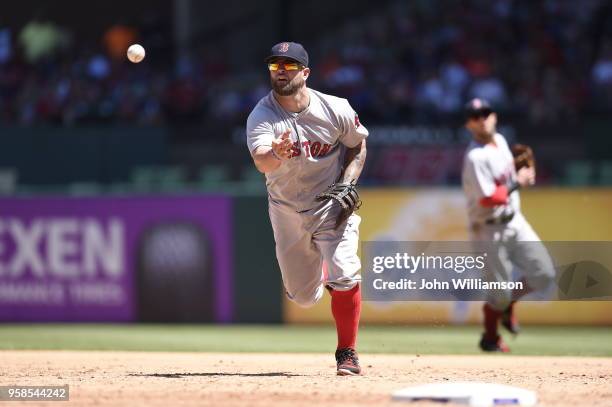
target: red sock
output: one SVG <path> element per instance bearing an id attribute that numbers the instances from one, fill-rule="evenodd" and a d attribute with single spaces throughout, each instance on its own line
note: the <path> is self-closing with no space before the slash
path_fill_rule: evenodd
<path id="1" fill-rule="evenodd" d="M 331 290 L 332 302 L 331 300 L 332 313 L 336 323 L 338 342 L 337 349 L 348 348 L 355 348 L 361 308 L 361 293 L 359 284 L 358 284 L 350 290 L 346 291 Z"/>
<path id="2" fill-rule="evenodd" d="M 487 339 L 493 341 L 497 339 L 498 333 L 498 322 L 501 317 L 502 312 L 496 310 L 492 308 L 489 304 L 485 303 L 483 307 L 484 318 L 485 336 Z"/>

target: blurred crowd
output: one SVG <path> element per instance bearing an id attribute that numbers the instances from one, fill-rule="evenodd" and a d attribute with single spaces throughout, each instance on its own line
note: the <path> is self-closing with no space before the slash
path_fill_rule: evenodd
<path id="1" fill-rule="evenodd" d="M 117 23 L 107 29 L 97 43 L 86 44 L 71 35 L 70 31 L 52 22 L 36 18 L 14 34 L 8 28 L 0 29 L 0 119 L 3 123 L 28 124 L 58 124 L 62 125 L 114 123 L 158 124 L 168 121 L 200 117 L 205 100 L 200 75 L 182 68 L 180 64 L 163 63 L 173 58 L 167 44 L 155 38 L 168 34 L 157 31 L 158 26 L 150 30 Z M 157 55 L 157 62 L 134 65 L 127 62 L 126 51 L 129 45 L 144 39 L 147 44 L 160 45 L 158 50 L 153 49 L 153 55 Z"/>
<path id="2" fill-rule="evenodd" d="M 354 105 L 378 119 L 387 121 L 416 120 L 435 120 L 445 115 L 459 113 L 465 100 L 477 96 L 487 98 L 500 110 L 516 114 L 536 122 L 554 122 L 574 119 L 584 111 L 595 112 L 612 108 L 612 9 L 607 7 L 608 16 L 602 12 L 608 2 L 596 0 L 575 1 L 555 0 L 531 1 L 496 0 L 481 1 L 407 2 L 397 1 L 384 13 L 355 21 L 342 28 L 333 36 L 326 37 L 321 56 L 317 58 L 323 88 L 350 97 Z"/>
<path id="3" fill-rule="evenodd" d="M 607 113 L 612 107 L 612 10 L 605 0 L 555 0 L 531 1 L 500 0 L 440 1 L 415 0 L 390 2 L 375 13 L 350 19 L 306 42 L 312 64 L 310 87 L 348 98 L 361 116 L 372 122 L 433 122 L 459 113 L 465 99 L 476 96 L 487 98 L 500 110 L 536 122 L 555 122 L 578 119 L 584 113 Z M 128 63 L 124 55 L 128 45 L 142 39 L 143 28 L 120 24 L 109 27 L 97 43 L 85 47 L 64 28 L 48 21 L 35 19 L 16 32 L 0 25 L 0 119 L 3 123 L 24 124 L 130 123 L 149 124 L 217 120 L 240 124 L 260 97 L 268 92 L 267 72 L 259 61 L 234 66 L 221 57 L 222 50 L 200 50 L 190 58 L 170 58 L 171 63 L 162 63 L 151 57 L 136 66 Z"/>

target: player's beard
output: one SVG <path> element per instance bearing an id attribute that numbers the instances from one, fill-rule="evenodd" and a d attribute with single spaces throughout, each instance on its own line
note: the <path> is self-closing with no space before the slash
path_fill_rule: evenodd
<path id="1" fill-rule="evenodd" d="M 272 78 L 270 79 L 272 88 L 278 94 L 282 96 L 290 96 L 296 94 L 305 84 L 305 80 L 301 75 L 297 75 L 290 81 L 283 83 L 285 84 L 280 84 Z"/>

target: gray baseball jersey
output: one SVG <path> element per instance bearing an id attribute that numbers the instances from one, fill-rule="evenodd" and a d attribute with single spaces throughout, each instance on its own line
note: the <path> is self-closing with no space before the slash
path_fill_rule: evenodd
<path id="1" fill-rule="evenodd" d="M 266 182 L 270 199 L 281 205 L 291 207 L 297 211 L 307 210 L 316 206 L 315 196 L 323 191 L 339 178 L 343 162 L 344 146 L 352 148 L 360 144 L 368 135 L 367 129 L 359 123 L 357 116 L 346 99 L 331 96 L 309 89 L 310 105 L 300 113 L 294 113 L 284 110 L 276 100 L 271 92 L 259 101 L 247 120 L 247 144 L 252 153 L 258 146 L 272 146 L 272 140 L 279 136 L 287 129 L 292 129 L 290 137 L 294 143 L 292 157 L 273 172 L 266 174 Z"/>
<path id="2" fill-rule="evenodd" d="M 497 218 L 506 214 L 520 212 L 520 200 L 518 191 L 511 192 L 507 204 L 493 207 L 485 207 L 480 204 L 481 199 L 492 195 L 498 185 L 506 185 L 510 181 L 516 181 L 516 174 L 513 156 L 504 137 L 498 133 L 493 138 L 496 145 L 490 144 L 485 145 L 472 141 L 465 152 L 462 176 L 462 183 L 468 206 L 468 217 L 471 223 L 483 223 L 488 219 Z"/>
<path id="3" fill-rule="evenodd" d="M 516 173 L 513 156 L 504 137 L 500 134 L 494 134 L 495 145 L 489 144 L 485 145 L 472 141 L 465 153 L 462 176 L 463 188 L 467 199 L 469 220 L 471 225 L 469 234 L 472 241 L 493 242 L 494 253 L 488 253 L 486 275 L 488 281 L 513 281 L 513 268 L 517 266 L 532 289 L 544 289 L 554 278 L 555 273 L 552 261 L 539 237 L 521 213 L 519 193 L 515 191 L 509 195 L 507 204 L 490 207 L 481 206 L 480 199 L 493 195 L 497 185 L 507 185 L 508 180 L 516 181 Z M 512 291 L 493 290 L 488 293 L 488 303 L 498 310 L 504 310 L 512 300 Z M 515 214 L 509 223 L 486 224 L 487 219 L 495 219 L 510 214 Z"/>
<path id="4" fill-rule="evenodd" d="M 275 170 L 266 174 L 266 183 L 269 196 L 269 213 L 276 243 L 276 253 L 288 297 L 302 306 L 313 305 L 323 294 L 324 284 L 338 290 L 349 290 L 360 281 L 360 261 L 357 255 L 359 216 L 354 213 L 339 229 L 334 228 L 340 208 L 331 202 L 318 202 L 315 197 L 325 190 L 340 177 L 346 149 L 358 146 L 368 135 L 367 129 L 360 123 L 356 114 L 347 100 L 309 89 L 310 105 L 300 113 L 288 112 L 280 106 L 271 92 L 259 101 L 247 120 L 247 145 L 252 154 L 259 146 L 272 146 L 272 141 L 288 129 L 291 129 L 291 138 L 294 144 L 291 158 L 285 161 Z M 323 261 L 327 266 L 325 276 L 322 270 Z"/>

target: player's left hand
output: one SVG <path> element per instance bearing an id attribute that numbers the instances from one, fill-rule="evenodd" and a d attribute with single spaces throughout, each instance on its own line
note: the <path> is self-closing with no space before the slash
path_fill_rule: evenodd
<path id="1" fill-rule="evenodd" d="M 340 205 L 342 209 L 336 220 L 335 229 L 336 229 L 349 218 L 351 214 L 361 206 L 361 201 L 354 184 L 352 183 L 336 183 L 331 185 L 328 189 L 315 197 L 319 201 L 324 201 L 330 199 Z"/>
<path id="2" fill-rule="evenodd" d="M 511 149 L 514 159 L 515 167 L 517 171 L 525 167 L 532 167 L 535 171 L 535 156 L 533 151 L 531 147 L 527 145 L 521 144 L 515 144 Z"/>

